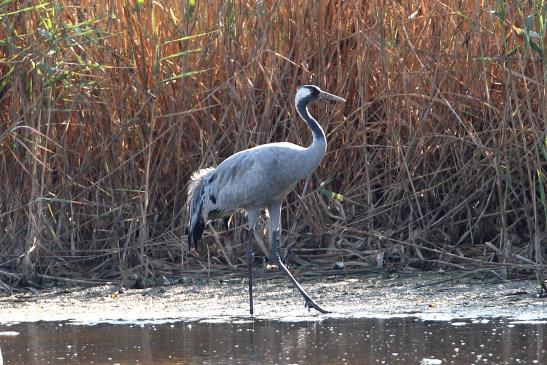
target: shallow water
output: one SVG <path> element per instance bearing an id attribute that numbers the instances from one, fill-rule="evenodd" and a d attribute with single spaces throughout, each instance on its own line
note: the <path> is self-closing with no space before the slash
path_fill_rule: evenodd
<path id="1" fill-rule="evenodd" d="M 4 364 L 144 364 L 262 364 L 266 363 L 297 364 L 483 364 L 547 364 L 547 322 L 521 323 L 503 319 L 481 319 L 448 321 L 430 321 L 413 318 L 392 318 L 388 319 L 329 319 L 319 322 L 233 321 L 229 323 L 183 322 L 160 324 L 101 324 L 89 326 L 50 322 L 23 323 L 9 326 L 0 326 L 0 343 Z"/>

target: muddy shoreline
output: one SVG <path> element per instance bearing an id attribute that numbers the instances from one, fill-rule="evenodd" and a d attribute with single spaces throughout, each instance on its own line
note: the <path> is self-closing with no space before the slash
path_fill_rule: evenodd
<path id="1" fill-rule="evenodd" d="M 538 297 L 537 282 L 528 280 L 498 281 L 479 279 L 460 273 L 414 273 L 308 277 L 299 277 L 301 283 L 315 300 L 333 313 L 327 314 L 307 310 L 300 295 L 285 278 L 278 275 L 258 277 L 255 281 L 255 319 L 282 321 L 318 321 L 328 318 L 366 318 L 417 317 L 428 320 L 443 320 L 504 317 L 517 322 L 526 321 L 547 323 L 547 299 Z M 68 321 L 78 324 L 119 323 L 157 323 L 183 321 L 233 322 L 249 320 L 247 285 L 246 279 L 239 277 L 213 277 L 206 282 L 198 280 L 191 283 L 143 289 L 122 289 L 116 285 L 104 285 L 92 287 L 73 287 L 55 288 L 35 293 L 22 293 L 0 298 L 0 324 L 7 325 L 22 322 L 49 321 Z"/>

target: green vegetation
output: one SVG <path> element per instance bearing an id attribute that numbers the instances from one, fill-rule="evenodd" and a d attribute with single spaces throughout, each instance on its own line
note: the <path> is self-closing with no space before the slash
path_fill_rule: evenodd
<path id="1" fill-rule="evenodd" d="M 304 145 L 312 138 L 294 111 L 293 96 L 298 85 L 313 83 L 348 100 L 345 106 L 315 105 L 313 112 L 326 128 L 329 144 L 325 160 L 313 176 L 290 195 L 284 209 L 284 246 L 290 248 L 292 261 L 324 265 L 344 260 L 346 270 L 366 270 L 384 266 L 410 265 L 428 269 L 449 267 L 492 270 L 508 275 L 535 273 L 542 282 L 547 236 L 547 100 L 546 24 L 547 4 L 544 0 L 482 2 L 448 0 L 443 2 L 279 1 L 81 1 L 57 0 L 42 2 L 0 1 L 0 287 L 48 278 L 110 279 L 160 278 L 165 274 L 212 267 L 244 265 L 244 220 L 235 216 L 227 233 L 206 232 L 207 254 L 200 259 L 187 255 L 183 227 L 186 184 L 193 170 L 217 164 L 234 152 L 259 144 L 285 140 Z"/>

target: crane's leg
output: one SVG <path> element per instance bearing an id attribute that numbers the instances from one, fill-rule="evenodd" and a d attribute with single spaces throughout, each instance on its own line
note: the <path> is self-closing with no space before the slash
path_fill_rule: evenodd
<path id="1" fill-rule="evenodd" d="M 249 301 L 250 315 L 253 316 L 253 264 L 254 256 L 252 250 L 252 240 L 254 229 L 250 228 L 248 232 L 248 242 L 246 250 L 248 269 L 248 279 L 249 297 Z"/>
<path id="2" fill-rule="evenodd" d="M 249 305 L 250 315 L 253 316 L 253 263 L 254 256 L 252 250 L 252 241 L 254 229 L 258 217 L 259 211 L 248 211 L 248 222 L 249 226 L 247 247 L 246 251 L 248 268 L 248 276 L 249 298 Z"/>
<path id="3" fill-rule="evenodd" d="M 302 287 L 282 262 L 278 252 L 278 239 L 280 223 L 281 207 L 281 203 L 270 206 L 268 209 L 270 216 L 270 235 L 271 249 L 270 262 L 274 265 L 278 266 L 288 277 L 293 284 L 305 299 L 305 306 L 308 308 L 313 308 L 322 313 L 330 313 L 330 312 L 320 307 L 309 295 Z"/>

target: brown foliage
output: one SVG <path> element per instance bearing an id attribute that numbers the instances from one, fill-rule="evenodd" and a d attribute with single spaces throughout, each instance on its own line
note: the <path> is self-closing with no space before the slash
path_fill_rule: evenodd
<path id="1" fill-rule="evenodd" d="M 286 140 L 303 145 L 310 143 L 310 134 L 293 109 L 293 95 L 298 85 L 312 83 L 348 99 L 346 106 L 320 105 L 312 109 L 325 128 L 329 142 L 327 156 L 314 175 L 289 196 L 284 211 L 285 244 L 302 260 L 313 257 L 319 262 L 347 261 L 363 266 L 394 262 L 464 266 L 496 262 L 499 268 L 542 266 L 540 247 L 547 238 L 545 197 L 546 151 L 546 96 L 545 31 L 528 36 L 521 32 L 534 8 L 519 9 L 511 2 L 503 5 L 504 13 L 475 1 L 422 1 L 420 7 L 408 2 L 356 1 L 237 1 L 179 2 L 164 0 L 143 3 L 118 1 L 80 2 L 64 0 L 50 3 L 12 2 L 0 9 L 0 107 L 0 266 L 12 272 L 57 275 L 128 276 L 134 269 L 154 274 L 175 268 L 185 256 L 183 211 L 186 183 L 193 169 L 215 165 L 235 152 L 263 143 Z M 208 234 L 213 261 L 238 265 L 243 248 L 240 237 L 245 221 L 237 217 L 230 233 Z M 315 190 L 325 180 L 332 179 L 324 188 L 345 195 L 342 203 Z M 537 17 L 532 30 L 538 32 Z"/>

